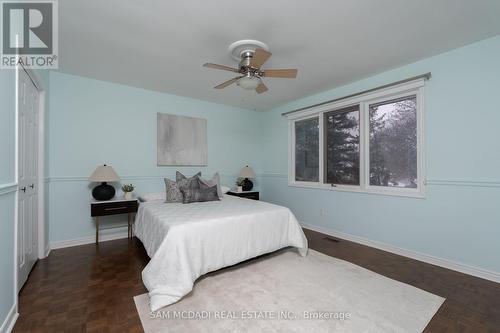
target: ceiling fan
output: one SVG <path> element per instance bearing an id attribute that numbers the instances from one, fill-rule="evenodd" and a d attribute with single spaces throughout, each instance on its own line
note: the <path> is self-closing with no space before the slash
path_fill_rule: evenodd
<path id="1" fill-rule="evenodd" d="M 216 89 L 222 89 L 227 87 L 234 83 L 243 88 L 249 90 L 254 90 L 260 94 L 266 92 L 268 89 L 262 81 L 262 78 L 272 77 L 277 78 L 296 78 L 297 74 L 297 69 L 268 69 L 264 70 L 260 67 L 272 56 L 267 45 L 261 42 L 253 40 L 242 40 L 234 43 L 229 46 L 229 50 L 234 58 L 239 61 L 239 67 L 235 68 L 212 63 L 205 63 L 203 67 L 229 71 L 241 74 L 214 87 Z"/>

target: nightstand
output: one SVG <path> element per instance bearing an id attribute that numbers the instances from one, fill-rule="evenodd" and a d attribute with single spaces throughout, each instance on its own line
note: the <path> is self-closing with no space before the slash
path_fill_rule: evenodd
<path id="1" fill-rule="evenodd" d="M 226 194 L 240 197 L 249 199 L 258 200 L 259 200 L 259 191 L 244 191 L 240 192 L 228 191 Z"/>
<path id="2" fill-rule="evenodd" d="M 106 201 L 91 201 L 91 217 L 95 217 L 96 227 L 96 244 L 98 244 L 99 238 L 99 217 L 111 215 L 124 214 L 128 214 L 128 238 L 132 238 L 132 225 L 131 214 L 137 212 L 139 203 L 137 199 L 130 199 L 119 198 Z M 106 229 L 112 229 L 111 227 Z"/>

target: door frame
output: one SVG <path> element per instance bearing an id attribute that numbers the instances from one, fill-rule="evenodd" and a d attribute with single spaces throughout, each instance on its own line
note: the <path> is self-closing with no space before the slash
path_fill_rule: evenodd
<path id="1" fill-rule="evenodd" d="M 15 183 L 19 184 L 19 102 L 19 75 L 20 71 L 25 71 L 38 91 L 39 95 L 38 110 L 38 203 L 37 207 L 38 217 L 37 229 L 38 243 L 37 255 L 38 259 L 42 259 L 48 256 L 50 249 L 48 245 L 47 235 L 45 233 L 45 170 L 45 123 L 46 101 L 47 96 L 40 76 L 34 71 L 19 64 L 15 69 L 15 127 Z M 14 279 L 16 286 L 14 290 L 15 296 L 16 308 L 18 301 L 18 235 L 19 209 L 18 205 L 19 199 L 18 197 L 19 191 L 16 191 L 15 206 L 15 213 L 14 262 L 15 266 L 14 271 Z"/>

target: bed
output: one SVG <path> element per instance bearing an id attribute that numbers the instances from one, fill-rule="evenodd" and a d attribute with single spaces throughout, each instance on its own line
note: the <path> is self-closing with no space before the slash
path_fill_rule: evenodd
<path id="1" fill-rule="evenodd" d="M 142 242 L 151 260 L 142 272 L 143 281 L 149 292 L 151 310 L 155 311 L 163 307 L 176 302 L 191 291 L 195 280 L 204 274 L 289 246 L 298 248 L 299 255 L 305 256 L 307 252 L 307 241 L 301 228 L 293 214 L 288 208 L 260 201 L 226 195 L 219 201 L 203 202 L 187 204 L 177 203 L 165 203 L 161 199 L 141 203 L 135 220 L 134 229 L 135 234 Z"/>

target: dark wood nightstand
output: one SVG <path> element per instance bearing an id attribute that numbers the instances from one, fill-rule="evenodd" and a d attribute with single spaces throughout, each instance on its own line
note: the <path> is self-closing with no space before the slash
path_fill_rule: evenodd
<path id="1" fill-rule="evenodd" d="M 258 200 L 259 200 L 259 191 L 246 191 L 240 192 L 228 191 L 226 194 L 240 197 L 249 199 Z"/>
<path id="2" fill-rule="evenodd" d="M 136 198 L 130 199 L 119 198 L 106 201 L 91 201 L 91 217 L 95 217 L 96 227 L 96 244 L 98 244 L 99 238 L 99 217 L 104 216 L 122 214 L 128 214 L 128 238 L 132 238 L 132 228 L 131 230 L 132 222 L 131 217 L 132 213 L 136 213 L 138 209 L 139 202 Z M 106 229 L 112 229 L 111 227 Z"/>

